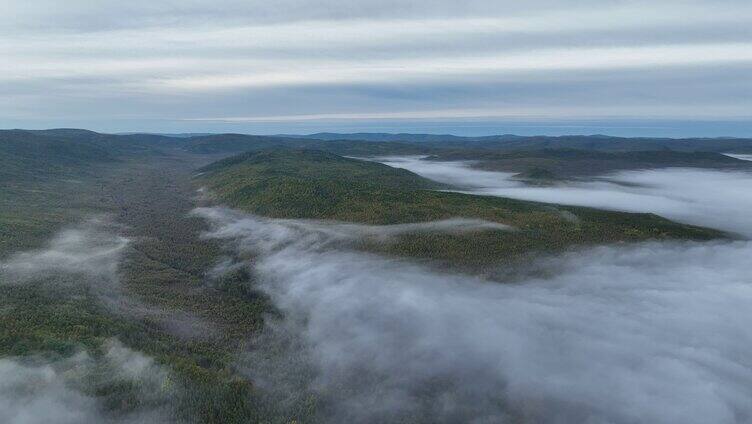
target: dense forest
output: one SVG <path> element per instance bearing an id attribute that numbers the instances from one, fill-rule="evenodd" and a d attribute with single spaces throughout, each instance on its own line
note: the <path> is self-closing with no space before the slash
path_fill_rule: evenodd
<path id="1" fill-rule="evenodd" d="M 713 169 L 740 170 L 752 169 L 752 162 L 742 160 L 716 152 L 696 151 L 691 152 L 667 150 L 611 152 L 592 150 L 556 149 L 531 150 L 489 153 L 488 151 L 464 149 L 457 151 L 448 151 L 430 156 L 427 160 L 444 161 L 472 161 L 473 167 L 485 170 L 521 173 L 521 177 L 533 179 L 545 179 L 552 180 L 582 177 L 592 177 L 625 170 L 646 169 L 654 169 L 670 167 L 696 167 Z"/>
<path id="2" fill-rule="evenodd" d="M 534 251 L 558 251 L 579 245 L 667 238 L 706 240 L 722 236 L 718 232 L 675 223 L 654 215 L 611 212 L 585 208 L 561 206 L 441 191 L 442 186 L 405 170 L 391 168 L 381 164 L 348 158 L 315 150 L 277 150 L 245 153 L 220 161 L 201 169 L 197 181 L 206 187 L 217 202 L 256 214 L 277 218 L 323 219 L 370 224 L 398 224 L 454 218 L 477 218 L 512 226 L 516 231 L 492 231 L 479 234 L 407 234 L 389 243 L 369 247 L 384 252 L 450 262 L 456 264 L 491 264 L 514 259 Z"/>
<path id="3" fill-rule="evenodd" d="M 244 268 L 223 269 L 221 265 L 242 259 L 220 242 L 203 237 L 208 223 L 190 213 L 196 206 L 228 206 L 265 218 L 391 226 L 461 218 L 499 225 L 472 232 L 401 231 L 387 238 L 377 236 L 380 226 L 361 239 L 350 242 L 355 250 L 396 258 L 413 258 L 433 269 L 468 273 L 503 282 L 512 277 L 506 265 L 522 265 L 535 254 L 550 254 L 595 245 L 656 240 L 708 240 L 728 237 L 719 231 L 676 223 L 655 215 L 614 212 L 447 192 L 448 187 L 404 170 L 348 157 L 406 154 L 436 155 L 436 159 L 470 158 L 474 149 L 464 153 L 428 142 L 334 141 L 228 135 L 177 138 L 146 134 L 110 135 L 78 130 L 0 131 L 0 265 L 18 263 L 88 237 L 119 252 L 116 274 L 88 274 L 77 261 L 71 272 L 52 267 L 51 271 L 22 278 L 1 272 L 3 295 L 0 299 L 0 357 L 51 361 L 66 370 L 67 358 L 86 351 L 94 365 L 74 383 L 85 395 L 102 400 L 98 414 L 107 419 L 133 419 L 148 410 L 162 421 L 213 423 L 310 421 L 322 413 L 315 397 L 297 401 L 295 410 L 281 411 L 240 367 L 238 355 L 255 349 L 266 321 L 281 313 L 258 287 L 255 275 Z M 603 169 L 614 169 L 611 154 L 568 151 L 500 154 L 491 161 L 523 161 L 525 166 L 583 160 L 607 163 Z M 737 163 L 711 154 L 629 154 L 615 156 L 618 163 L 633 162 L 635 166 L 704 164 L 711 167 Z M 143 372 L 158 378 L 112 376 L 115 356 L 130 349 L 151 358 Z"/>

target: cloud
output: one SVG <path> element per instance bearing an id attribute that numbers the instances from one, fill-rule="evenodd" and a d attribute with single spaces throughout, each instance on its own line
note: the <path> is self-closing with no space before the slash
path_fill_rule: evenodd
<path id="1" fill-rule="evenodd" d="M 244 363 L 250 376 L 269 398 L 269 403 L 288 420 L 312 402 L 321 419 L 337 422 L 425 421 L 430 422 L 512 422 L 522 419 L 538 422 L 639 422 L 736 423 L 752 418 L 752 411 L 747 400 L 752 393 L 752 364 L 746 354 L 752 343 L 747 331 L 752 291 L 745 263 L 752 250 L 750 242 L 704 243 L 651 243 L 620 247 L 601 247 L 542 261 L 532 266 L 531 277 L 514 283 L 501 284 L 462 275 L 442 274 L 414 264 L 347 250 L 313 227 L 289 230 L 287 224 L 220 209 L 200 209 L 212 225 L 211 237 L 224 239 L 240 253 L 261 255 L 247 265 L 285 318 L 271 323 Z"/>
<path id="2" fill-rule="evenodd" d="M 167 413 L 170 392 L 168 373 L 152 359 L 128 348 L 115 339 L 105 341 L 102 347 L 103 356 L 96 357 L 82 351 L 70 357 L 50 361 L 39 358 L 0 358 L 0 421 L 9 424 L 39 424 L 53 422 L 61 424 L 108 423 L 171 422 Z M 113 386 L 120 387 L 122 400 L 118 399 L 110 390 Z M 105 405 L 106 400 L 95 396 L 97 391 L 113 398 Z M 145 408 L 130 410 L 132 401 Z M 128 392 L 128 385 L 132 385 L 132 393 Z"/>
<path id="3" fill-rule="evenodd" d="M 728 73 L 730 68 L 748 68 L 751 62 L 748 23 L 752 10 L 746 1 L 588 2 L 535 1 L 519 2 L 479 0 L 470 2 L 434 1 L 389 2 L 320 0 L 315 2 L 195 1 L 165 4 L 149 2 L 67 2 L 65 7 L 46 1 L 36 2 L 11 1 L 0 19 L 0 53 L 13 65 L 0 69 L 0 84 L 13 93 L 0 100 L 0 113 L 8 120 L 57 120 L 81 122 L 99 128 L 123 120 L 134 123 L 216 128 L 230 120 L 252 123 L 262 119 L 309 123 L 315 116 L 357 121 L 394 115 L 401 119 L 440 115 L 434 120 L 531 116 L 568 117 L 568 109 L 575 106 L 588 117 L 621 116 L 653 117 L 671 112 L 673 117 L 749 117 L 749 91 L 744 72 Z M 695 75 L 694 81 L 675 90 L 675 76 Z M 664 71 L 672 77 L 653 76 Z"/>
<path id="4" fill-rule="evenodd" d="M 322 247 L 335 243 L 341 245 L 349 241 L 356 241 L 364 239 L 374 239 L 380 241 L 386 241 L 395 236 L 414 233 L 435 232 L 461 233 L 493 230 L 512 231 L 513 227 L 503 224 L 479 219 L 457 218 L 426 222 L 388 225 L 365 225 L 333 221 L 297 219 L 272 219 L 261 217 L 254 217 L 226 208 L 196 208 L 193 214 L 226 224 L 211 235 L 214 237 L 223 238 L 252 230 L 259 231 L 259 236 L 268 242 L 268 249 L 273 249 L 291 241 L 309 246 Z"/>
<path id="5" fill-rule="evenodd" d="M 86 288 L 111 312 L 132 318 L 147 319 L 157 323 L 172 334 L 185 338 L 204 337 L 215 334 L 213 325 L 186 312 L 167 310 L 146 303 L 130 295 L 124 287 L 120 272 L 120 266 L 125 259 L 129 247 L 133 241 L 118 234 L 119 227 L 103 216 L 87 219 L 81 223 L 57 232 L 43 248 L 14 254 L 0 262 L 0 270 L 1 284 L 24 284 L 45 287 L 64 287 Z"/>
<path id="6" fill-rule="evenodd" d="M 418 157 L 380 158 L 383 163 L 396 167 L 408 169 L 428 178 L 459 187 L 463 192 L 561 204 L 586 206 L 619 211 L 655 213 L 670 219 L 695 225 L 705 226 L 752 237 L 752 228 L 749 224 L 748 212 L 752 206 L 752 196 L 749 189 L 752 185 L 752 173 L 689 168 L 673 168 L 620 172 L 604 176 L 594 181 L 562 183 L 552 187 L 533 187 L 512 179 L 513 173 L 495 172 L 472 169 L 468 162 L 439 162 L 422 160 Z"/>
<path id="7" fill-rule="evenodd" d="M 181 23 L 199 25 L 219 20 L 231 23 L 263 24 L 317 21 L 345 22 L 356 20 L 386 20 L 398 18 L 413 18 L 431 19 L 456 17 L 471 18 L 494 16 L 507 16 L 512 24 L 514 19 L 535 18 L 542 14 L 561 18 L 552 20 L 555 25 L 576 26 L 562 17 L 580 16 L 580 25 L 590 26 L 624 25 L 624 20 L 631 24 L 641 18 L 646 21 L 670 22 L 677 14 L 687 21 L 710 20 L 709 13 L 721 20 L 739 19 L 738 13 L 748 10 L 748 4 L 741 0 L 727 0 L 711 3 L 704 1 L 673 1 L 658 5 L 644 1 L 616 2 L 582 1 L 574 4 L 553 0 L 538 0 L 526 2 L 473 0 L 460 4 L 450 0 L 416 0 L 411 2 L 366 0 L 343 2 L 339 0 L 315 0 L 302 3 L 297 0 L 283 0 L 272 3 L 256 0 L 249 1 L 225 0 L 210 2 L 203 0 L 187 0 L 179 4 L 150 2 L 143 0 L 129 2 L 105 1 L 94 3 L 84 0 L 69 1 L 64 8 L 52 0 L 42 0 L 32 3 L 12 2 L 7 5 L 17 18 L 0 20 L 7 27 L 39 29 L 43 28 L 91 31 L 106 29 Z M 675 14 L 646 14 L 640 9 L 647 6 Z M 128 22 L 117 18 L 125 14 L 133 17 Z M 519 20 L 514 28 L 531 26 Z M 604 16 L 604 11 L 616 12 L 618 16 Z"/>
<path id="8" fill-rule="evenodd" d="M 50 240 L 45 248 L 31 251 L 18 253 L 0 263 L 0 271 L 10 275 L 16 281 L 26 281 L 36 278 L 43 278 L 59 272 L 84 276 L 88 279 L 96 279 L 106 283 L 116 282 L 118 265 L 124 252 L 130 241 L 129 239 L 119 236 L 111 231 L 112 225 L 104 218 L 100 217 L 88 220 L 78 226 L 60 231 Z"/>

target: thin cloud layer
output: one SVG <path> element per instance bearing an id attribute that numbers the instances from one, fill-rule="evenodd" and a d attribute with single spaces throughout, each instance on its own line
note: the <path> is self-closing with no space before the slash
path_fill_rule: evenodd
<path id="1" fill-rule="evenodd" d="M 372 239 L 386 241 L 395 236 L 412 233 L 436 232 L 457 233 L 496 230 L 510 231 L 514 228 L 504 224 L 478 219 L 457 218 L 417 223 L 385 225 L 364 225 L 333 221 L 297 219 L 273 219 L 261 217 L 254 217 L 226 208 L 198 208 L 192 213 L 198 216 L 220 221 L 227 224 L 211 235 L 218 238 L 228 238 L 237 233 L 252 231 L 259 231 L 259 236 L 267 242 L 266 250 L 278 248 L 292 241 L 297 244 L 318 248 L 333 244 L 341 245 L 350 241 L 365 239 Z"/>
<path id="2" fill-rule="evenodd" d="M 130 240 L 113 232 L 110 224 L 103 218 L 92 218 L 75 227 L 62 230 L 51 239 L 45 248 L 13 255 L 5 261 L 0 263 L 0 272 L 7 274 L 15 281 L 27 281 L 31 279 L 48 277 L 58 272 L 81 275 L 87 278 L 100 280 L 104 283 L 116 282 L 118 266 L 124 252 Z"/>
<path id="3" fill-rule="evenodd" d="M 329 121 L 348 122 L 469 119 L 610 117 L 739 119 L 749 117 L 750 95 L 746 81 L 752 61 L 748 27 L 752 9 L 745 1 L 672 0 L 667 2 L 568 2 L 547 0 L 524 2 L 478 0 L 467 2 L 440 1 L 380 2 L 370 0 L 298 2 L 193 1 L 167 4 L 150 2 L 51 2 L 10 1 L 0 21 L 0 51 L 11 65 L 0 70 L 0 113 L 9 123 L 68 122 L 99 129 L 126 130 L 197 128 L 265 128 L 260 124 Z"/>
<path id="4" fill-rule="evenodd" d="M 418 157 L 403 157 L 378 159 L 385 164 L 406 169 L 431 179 L 456 186 L 463 192 L 561 204 L 587 206 L 620 211 L 653 213 L 675 220 L 695 225 L 705 226 L 752 237 L 752 228 L 749 224 L 749 212 L 752 208 L 752 173 L 688 168 L 674 168 L 620 172 L 604 176 L 596 181 L 563 183 L 550 187 L 529 186 L 512 178 L 513 173 L 495 172 L 472 169 L 467 162 L 441 162 L 422 160 Z"/>

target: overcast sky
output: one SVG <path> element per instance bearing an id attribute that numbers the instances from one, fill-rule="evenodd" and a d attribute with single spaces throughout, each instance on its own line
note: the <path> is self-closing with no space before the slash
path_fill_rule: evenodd
<path id="1" fill-rule="evenodd" d="M 461 0 L 275 0 L 130 0 L 0 0 L 3 12 L 0 16 L 0 127 L 32 127 L 75 126 L 107 131 L 173 131 L 309 132 L 319 130 L 422 130 L 430 132 L 489 133 L 502 131 L 521 133 L 655 132 L 678 128 L 701 135 L 752 135 L 752 2 L 748 0 L 668 0 L 654 1 L 584 0 Z"/>

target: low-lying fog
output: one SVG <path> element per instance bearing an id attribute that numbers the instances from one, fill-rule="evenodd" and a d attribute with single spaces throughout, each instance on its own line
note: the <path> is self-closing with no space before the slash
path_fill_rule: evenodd
<path id="1" fill-rule="evenodd" d="M 111 286 L 117 279 L 117 271 L 122 256 L 130 240 L 117 234 L 105 217 L 94 217 L 75 226 L 64 229 L 55 234 L 44 248 L 17 253 L 4 261 L 0 262 L 0 276 L 4 275 L 8 281 L 19 282 L 26 282 L 37 279 L 43 279 L 58 273 L 73 274 L 86 279 L 95 279 L 99 285 Z"/>
<path id="2" fill-rule="evenodd" d="M 617 247 L 604 246 L 544 261 L 536 266 L 555 271 L 544 277 L 507 285 L 466 276 L 442 273 L 410 263 L 349 250 L 331 242 L 331 236 L 305 221 L 264 219 L 220 208 L 197 209 L 213 226 L 209 237 L 223 239 L 239 253 L 260 255 L 248 266 L 257 276 L 261 287 L 286 316 L 282 321 L 270 321 L 265 334 L 243 363 L 258 386 L 269 394 L 269 403 L 285 411 L 305 409 L 312 393 L 320 402 L 321 419 L 326 422 L 487 422 L 736 423 L 752 420 L 752 335 L 747 328 L 752 316 L 752 283 L 748 264 L 752 254 L 752 244 L 746 241 L 702 243 L 649 243 Z M 353 237 L 363 233 L 351 226 Z"/>
<path id="3" fill-rule="evenodd" d="M 155 363 L 153 359 L 124 346 L 116 339 L 106 340 L 102 347 L 103 355 L 96 358 L 83 350 L 70 357 L 51 361 L 38 358 L 0 358 L 0 422 L 7 424 L 85 424 L 106 423 L 117 424 L 162 423 L 172 422 L 168 409 L 170 404 L 169 375 L 167 371 Z M 136 388 L 127 401 L 144 406 L 135 410 L 107 411 L 103 400 L 92 395 L 97 392 L 106 396 L 113 386 Z"/>
<path id="4" fill-rule="evenodd" d="M 42 248 L 18 252 L 0 261 L 0 288 L 4 285 L 31 285 L 55 288 L 66 288 L 70 287 L 85 288 L 96 297 L 96 300 L 113 312 L 134 318 L 141 317 L 148 317 L 173 334 L 183 337 L 205 336 L 211 332 L 211 328 L 208 324 L 189 314 L 177 311 L 167 311 L 155 306 L 147 304 L 129 295 L 123 290 L 120 270 L 127 255 L 129 246 L 135 241 L 118 234 L 123 229 L 104 216 L 94 216 L 77 224 L 61 229 Z M 488 225 L 500 225 L 492 223 Z"/>
<path id="5" fill-rule="evenodd" d="M 725 153 L 725 155 L 731 157 L 742 160 L 751 161 L 752 161 L 752 154 L 737 154 Z"/>
<path id="6" fill-rule="evenodd" d="M 651 212 L 673 220 L 690 224 L 705 226 L 752 237 L 752 227 L 749 216 L 752 209 L 752 173 L 692 168 L 673 168 L 618 172 L 604 176 L 596 180 L 560 183 L 554 186 L 532 186 L 513 179 L 513 173 L 496 172 L 473 169 L 468 162 L 445 162 L 422 160 L 417 157 L 393 157 L 378 160 L 388 165 L 409 170 L 430 179 L 457 186 L 459 191 L 475 194 L 497 196 L 535 201 L 592 207 L 631 212 Z"/>
<path id="7" fill-rule="evenodd" d="M 670 242 L 598 247 L 530 265 L 553 272 L 513 284 L 501 284 L 463 275 L 442 273 L 414 264 L 353 251 L 330 241 L 346 232 L 357 238 L 377 231 L 374 227 L 340 226 L 335 234 L 307 221 L 270 220 L 216 208 L 196 211 L 212 223 L 211 237 L 223 239 L 242 256 L 251 252 L 260 256 L 247 265 L 257 276 L 261 287 L 284 313 L 284 319 L 271 322 L 244 363 L 255 382 L 269 394 L 269 403 L 282 410 L 301 410 L 315 394 L 323 421 L 346 422 L 422 421 L 429 422 L 485 422 L 738 423 L 752 420 L 752 334 L 747 330 L 752 314 L 752 279 L 748 265 L 752 257 L 750 241 L 698 243 Z M 752 235 L 752 174 L 686 169 L 622 172 L 597 181 L 570 183 L 552 187 L 530 187 L 511 179 L 511 174 L 473 170 L 461 163 L 440 163 L 400 157 L 385 162 L 474 193 L 659 214 L 691 223 Z"/>
<path id="8" fill-rule="evenodd" d="M 268 294 L 281 313 L 268 319 L 266 329 L 237 363 L 268 399 L 268 409 L 293 418 L 317 399 L 318 418 L 325 422 L 442 422 L 739 423 L 752 421 L 752 272 L 752 242 L 745 240 L 702 243 L 669 242 L 597 247 L 533 263 L 530 268 L 550 271 L 512 284 L 503 284 L 352 250 L 346 241 L 366 237 L 387 237 L 411 231 L 483 231 L 509 228 L 482 221 L 459 219 L 420 224 L 380 227 L 315 221 L 266 219 L 221 208 L 196 209 L 212 225 L 207 237 L 224 240 L 238 262 L 223 267 L 245 266 L 255 274 L 258 288 Z M 550 187 L 525 187 L 508 174 L 471 170 L 463 164 L 400 159 L 388 162 L 437 180 L 458 185 L 469 192 L 653 213 L 752 236 L 752 175 L 735 172 L 677 169 L 617 173 L 603 180 Z M 75 387 L 75 375 L 87 367 L 68 367 L 85 356 L 39 364 L 24 358 L 0 359 L 0 420 L 16 423 L 100 421 L 99 402 Z M 13 256 L 0 265 L 2 276 L 13 275 L 19 285 L 56 272 L 86 275 L 91 281 L 117 279 L 117 268 L 128 241 L 92 222 L 59 233 L 46 248 Z M 109 364 L 116 370 L 140 370 L 133 380 L 155 374 L 157 386 L 165 374 L 147 359 L 116 344 L 105 348 L 106 354 L 137 359 Z M 143 417 L 162 416 L 159 409 Z"/>

